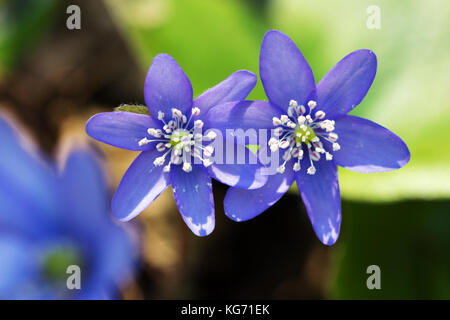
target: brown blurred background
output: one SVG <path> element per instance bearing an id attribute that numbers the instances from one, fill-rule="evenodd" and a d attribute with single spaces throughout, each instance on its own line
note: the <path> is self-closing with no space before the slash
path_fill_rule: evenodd
<path id="1" fill-rule="evenodd" d="M 209 237 L 195 237 L 184 224 L 175 206 L 170 189 L 165 192 L 133 222 L 140 229 L 141 261 L 136 277 L 123 290 L 122 296 L 129 299 L 222 298 L 263 298 L 286 299 L 339 298 L 411 298 L 415 299 L 450 298 L 450 149 L 448 143 L 450 113 L 448 95 L 450 56 L 450 6 L 447 0 L 412 0 L 407 3 L 384 0 L 375 1 L 381 12 L 381 28 L 374 30 L 367 27 L 368 9 L 375 4 L 370 0 L 337 1 L 331 0 L 99 0 L 0 0 L 0 109 L 13 113 L 29 131 L 49 156 L 53 156 L 59 141 L 69 134 L 75 134 L 88 140 L 102 153 L 106 164 L 112 195 L 122 176 L 137 154 L 92 141 L 84 132 L 85 121 L 98 112 L 109 111 L 123 103 L 144 103 L 143 90 L 145 75 L 153 57 L 160 52 L 169 53 L 178 61 L 192 81 L 195 97 L 238 69 L 247 69 L 257 73 L 259 48 L 264 33 L 270 29 L 278 29 L 289 35 L 299 46 L 319 79 L 340 59 L 353 50 L 369 47 L 378 55 L 379 67 L 375 81 L 368 95 L 354 113 L 378 122 L 400 135 L 407 142 L 413 158 L 405 168 L 391 173 L 367 175 L 339 170 L 343 200 L 343 221 L 340 238 L 334 247 L 325 247 L 315 236 L 298 193 L 295 189 L 261 216 L 244 223 L 232 222 L 224 216 L 222 204 L 226 186 L 214 182 L 216 209 L 216 229 Z M 382 290 L 368 290 L 366 267 L 373 264 L 380 265 L 382 274 Z M 81 7 L 81 30 L 68 30 L 66 7 L 75 4 Z M 266 99 L 260 81 L 249 97 L 256 100 Z"/>

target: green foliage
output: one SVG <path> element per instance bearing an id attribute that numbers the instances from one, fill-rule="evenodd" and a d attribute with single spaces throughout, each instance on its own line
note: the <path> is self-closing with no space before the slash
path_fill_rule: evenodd
<path id="1" fill-rule="evenodd" d="M 423 0 L 413 0 L 406 3 L 384 0 L 374 1 L 342 1 L 324 0 L 319 6 L 315 0 L 292 1 L 288 0 L 271 1 L 270 19 L 278 29 L 288 34 L 298 45 L 311 65 L 317 81 L 336 63 L 347 54 L 357 49 L 368 48 L 375 52 L 378 58 L 378 71 L 373 85 L 365 99 L 352 113 L 372 120 L 390 129 L 404 139 L 411 151 L 411 161 L 406 167 L 394 172 L 374 174 L 360 174 L 340 169 L 341 190 L 344 197 L 357 200 L 376 201 L 387 201 L 416 198 L 430 199 L 448 197 L 450 193 L 450 148 L 446 148 L 445 137 L 450 136 L 450 127 L 446 125 L 450 119 L 450 103 L 447 97 L 448 69 L 450 65 L 449 43 L 450 35 L 450 6 L 447 0 L 439 0 L 431 2 Z M 368 7 L 375 4 L 381 9 L 381 30 L 369 30 L 366 26 L 368 15 L 366 11 Z"/>
<path id="2" fill-rule="evenodd" d="M 343 207 L 344 214 L 341 237 L 333 251 L 335 268 L 333 278 L 334 282 L 331 288 L 331 297 L 339 299 L 450 299 L 450 257 L 448 253 L 450 249 L 450 238 L 448 234 L 448 227 L 450 223 L 450 201 L 409 201 L 389 204 L 371 204 L 356 202 L 344 202 Z M 366 272 L 369 265 L 378 265 L 381 270 L 381 290 L 367 290 L 366 281 L 369 276 Z"/>
<path id="3" fill-rule="evenodd" d="M 37 41 L 45 32 L 48 28 L 53 19 L 55 11 L 58 6 L 58 0 L 44 0 L 34 1 L 12 0 L 10 1 L 4 1 L 0 2 L 0 75 L 11 70 L 17 62 Z"/>
<path id="4" fill-rule="evenodd" d="M 146 106 L 132 105 L 128 105 L 124 104 L 114 109 L 114 111 L 118 111 L 129 112 L 135 113 L 149 115 L 150 117 L 150 113 L 147 107 Z"/>
<path id="5" fill-rule="evenodd" d="M 67 268 L 71 265 L 76 265 L 81 266 L 82 260 L 80 253 L 75 248 L 69 247 L 61 246 L 50 251 L 43 261 L 43 272 L 46 277 L 53 282 L 65 282 L 67 278 Z"/>

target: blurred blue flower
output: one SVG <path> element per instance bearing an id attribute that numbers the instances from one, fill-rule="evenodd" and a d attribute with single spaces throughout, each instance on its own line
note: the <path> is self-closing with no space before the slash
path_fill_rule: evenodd
<path id="1" fill-rule="evenodd" d="M 270 129 L 272 136 L 268 142 L 268 152 L 278 154 L 281 165 L 277 169 L 277 173 L 270 176 L 266 185 L 259 189 L 253 190 L 229 189 L 224 202 L 226 214 L 232 219 L 238 221 L 248 220 L 258 215 L 279 200 L 295 180 L 316 234 L 324 244 L 333 245 L 338 238 L 341 222 L 341 205 L 338 178 L 337 165 L 358 172 L 380 172 L 398 169 L 408 163 L 410 154 L 406 144 L 395 134 L 374 122 L 347 114 L 363 100 L 373 81 L 376 73 L 377 63 L 375 54 L 368 50 L 358 50 L 348 55 L 332 68 L 316 86 L 312 70 L 295 44 L 285 35 L 278 31 L 268 31 L 263 40 L 260 55 L 260 76 L 269 102 L 262 101 L 229 103 L 210 110 L 207 121 L 209 125 L 222 130 L 228 127 Z"/>
<path id="2" fill-rule="evenodd" d="M 214 205 L 211 181 L 211 177 L 231 186 L 249 189 L 260 187 L 268 180 L 257 173 L 261 166 L 249 164 L 235 165 L 237 161 L 219 161 L 214 163 L 210 160 L 215 151 L 211 144 L 216 139 L 216 133 L 212 130 L 207 131 L 202 120 L 210 108 L 221 103 L 244 100 L 256 84 L 257 78 L 253 73 L 246 71 L 237 71 L 220 83 L 202 94 L 194 100 L 191 83 L 182 69 L 173 58 L 166 54 L 160 54 L 154 58 L 145 81 L 144 97 L 151 116 L 128 112 L 109 112 L 95 115 L 86 123 L 86 132 L 93 138 L 117 147 L 142 152 L 134 161 L 125 174 L 112 200 L 113 213 L 120 221 L 127 221 L 135 217 L 156 199 L 171 184 L 175 201 L 184 220 L 193 233 L 199 236 L 205 236 L 211 233 L 215 227 Z M 246 157 L 253 156 L 246 148 Z"/>
<path id="3" fill-rule="evenodd" d="M 0 159 L 0 260 L 0 299 L 101 299 L 118 298 L 119 287 L 133 272 L 136 255 L 136 251 L 132 241 L 131 234 L 115 223 L 109 215 L 108 194 L 100 165 L 92 150 L 85 146 L 74 147 L 68 153 L 60 172 L 29 145 L 5 118 L 0 117 L 0 141 L 2 141 L 2 155 Z"/>

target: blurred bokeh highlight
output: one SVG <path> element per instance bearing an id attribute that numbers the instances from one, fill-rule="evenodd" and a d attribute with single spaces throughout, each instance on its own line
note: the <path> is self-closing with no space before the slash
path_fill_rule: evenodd
<path id="1" fill-rule="evenodd" d="M 325 247 L 315 237 L 298 193 L 293 191 L 259 217 L 244 223 L 235 223 L 225 217 L 221 204 L 227 187 L 215 182 L 216 228 L 210 237 L 196 238 L 185 226 L 176 208 L 169 189 L 134 221 L 139 233 L 140 262 L 134 277 L 128 278 L 118 297 L 129 299 L 263 298 L 284 299 L 313 298 L 351 298 L 370 299 L 395 298 L 450 299 L 450 126 L 450 101 L 447 97 L 450 81 L 450 3 L 445 0 L 424 1 L 353 0 L 349 1 L 321 0 L 71 0 L 0 0 L 0 110 L 10 113 L 23 125 L 16 130 L 28 132 L 48 157 L 54 157 L 65 136 L 73 136 L 90 141 L 102 152 L 111 195 L 126 169 L 137 154 L 88 140 L 83 124 L 96 112 L 109 111 L 123 103 L 143 103 L 144 77 L 153 57 L 164 52 L 173 56 L 189 76 L 196 96 L 240 68 L 258 73 L 259 50 L 263 34 L 270 29 L 278 29 L 293 39 L 311 65 L 317 81 L 346 54 L 363 47 L 374 51 L 378 58 L 378 72 L 373 85 L 364 101 L 352 113 L 372 120 L 392 130 L 406 142 L 411 152 L 411 161 L 405 168 L 389 173 L 361 174 L 340 170 L 340 181 L 343 200 L 343 222 L 340 239 L 334 247 Z M 81 30 L 68 30 L 66 7 L 76 4 L 81 8 Z M 367 290 L 368 265 L 380 265 L 382 290 Z M 369 29 L 366 22 L 374 12 L 367 9 L 374 4 L 380 9 L 381 29 Z M 266 100 L 260 81 L 248 99 Z"/>

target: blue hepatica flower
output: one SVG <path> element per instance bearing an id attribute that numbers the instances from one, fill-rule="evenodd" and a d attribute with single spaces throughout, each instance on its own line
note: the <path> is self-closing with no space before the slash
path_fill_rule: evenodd
<path id="1" fill-rule="evenodd" d="M 337 165 L 353 171 L 366 173 L 389 171 L 403 167 L 410 160 L 410 153 L 405 143 L 396 135 L 382 126 L 368 120 L 347 114 L 361 102 L 372 84 L 376 73 L 377 63 L 375 54 L 368 50 L 358 50 L 348 55 L 332 68 L 316 86 L 312 70 L 295 44 L 283 33 L 276 31 L 268 31 L 263 40 L 260 55 L 260 76 L 269 102 L 262 101 L 230 103 L 211 109 L 208 115 L 208 124 L 223 130 L 230 127 L 265 129 L 271 129 L 272 136 L 268 142 L 269 153 L 276 153 L 280 156 L 276 174 L 270 176 L 266 185 L 258 190 L 241 190 L 231 187 L 225 198 L 224 205 L 227 216 L 236 221 L 245 221 L 257 216 L 281 198 L 295 180 L 316 234 L 324 244 L 333 245 L 338 238 L 341 222 L 341 209 Z"/>
<path id="2" fill-rule="evenodd" d="M 0 137 L 3 153 L 0 159 L 0 260 L 0 299 L 105 299 L 117 297 L 119 285 L 130 276 L 134 267 L 135 249 L 129 233 L 114 223 L 108 209 L 108 195 L 99 163 L 90 149 L 81 146 L 71 149 L 67 156 L 61 173 L 57 174 L 57 170 L 43 159 L 39 154 L 25 147 L 24 141 L 5 119 L 0 116 Z"/>
<path id="3" fill-rule="evenodd" d="M 119 111 L 97 114 L 87 121 L 86 131 L 91 137 L 105 143 L 129 150 L 142 151 L 129 168 L 122 179 L 112 201 L 113 212 L 120 221 L 128 221 L 140 213 L 171 184 L 174 197 L 179 210 L 186 224 L 197 236 L 206 236 L 212 232 L 215 225 L 214 206 L 211 182 L 211 177 L 231 186 L 251 189 L 260 187 L 268 180 L 258 174 L 258 166 L 250 164 L 235 165 L 210 161 L 214 151 L 212 145 L 217 133 L 204 127 L 203 119 L 209 109 L 217 104 L 245 99 L 256 83 L 257 78 L 253 73 L 246 71 L 237 71 L 216 86 L 208 90 L 194 100 L 192 86 L 187 76 L 173 58 L 166 54 L 160 54 L 153 59 L 145 81 L 144 96 L 150 115 Z"/>

